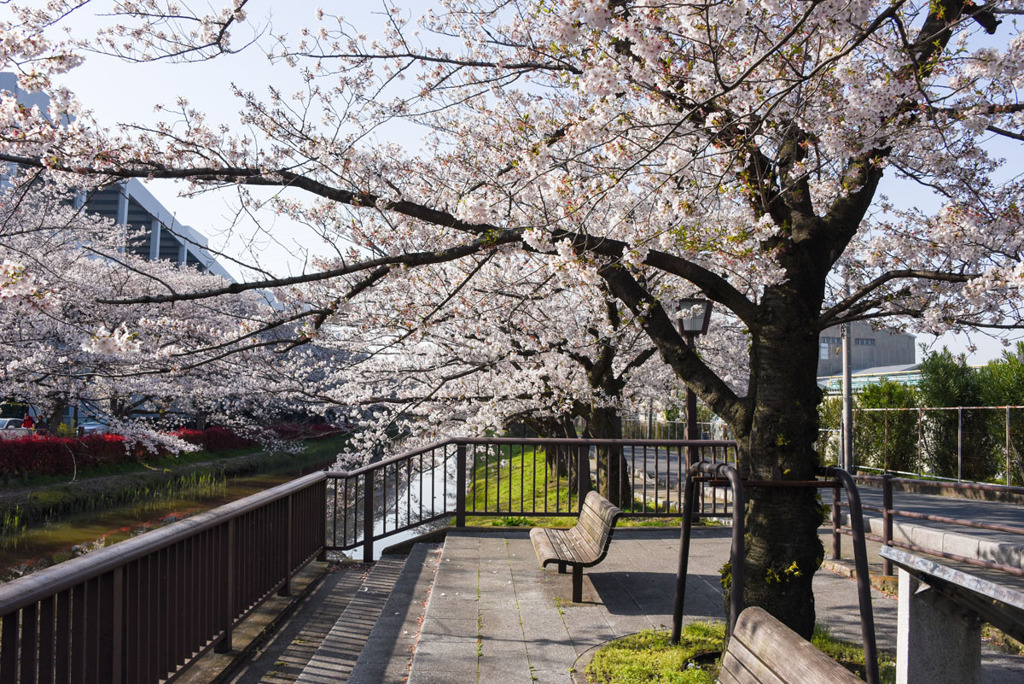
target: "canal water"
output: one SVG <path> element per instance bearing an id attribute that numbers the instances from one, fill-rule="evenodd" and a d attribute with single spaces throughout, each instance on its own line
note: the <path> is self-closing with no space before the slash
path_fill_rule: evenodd
<path id="1" fill-rule="evenodd" d="M 0 581 L 6 581 L 160 527 L 189 516 L 261 492 L 329 464 L 325 463 L 298 471 L 259 474 L 203 483 L 189 491 L 102 511 L 83 513 L 38 527 L 29 528 L 19 535 L 0 539 Z"/>

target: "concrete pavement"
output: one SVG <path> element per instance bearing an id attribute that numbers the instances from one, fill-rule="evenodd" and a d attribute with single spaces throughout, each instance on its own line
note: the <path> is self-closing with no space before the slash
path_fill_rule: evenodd
<path id="1" fill-rule="evenodd" d="M 410 671 L 410 684 L 443 684 L 449 682 L 573 682 L 572 673 L 583 669 L 594 649 L 612 639 L 644 629 L 670 627 L 679 532 L 672 528 L 620 528 L 615 535 L 606 561 L 585 573 L 583 603 L 571 604 L 571 575 L 540 569 L 526 531 L 485 532 L 464 530 L 452 531 L 446 540 Z M 692 547 L 687 592 L 686 619 L 724 619 L 718 570 L 728 557 L 730 531 L 729 527 L 697 529 Z M 855 582 L 824 570 L 814 577 L 817 618 L 841 638 L 861 641 Z M 873 605 L 880 649 L 896 650 L 896 601 L 873 590 Z M 984 682 L 1024 682 L 1024 659 L 985 653 Z"/>

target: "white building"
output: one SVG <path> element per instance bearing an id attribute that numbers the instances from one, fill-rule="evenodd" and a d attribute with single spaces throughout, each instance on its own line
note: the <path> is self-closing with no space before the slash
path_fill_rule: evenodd
<path id="1" fill-rule="evenodd" d="M 87 211 L 114 220 L 117 224 L 129 227 L 132 232 L 144 236 L 130 241 L 129 250 L 151 260 L 169 260 L 182 265 L 190 265 L 234 281 L 233 277 L 223 268 L 209 252 L 207 238 L 190 226 L 182 225 L 137 179 L 124 181 L 87 193 L 77 199 Z M 49 107 L 49 99 L 45 94 L 27 92 L 20 88 L 15 73 L 0 73 L 0 90 L 15 94 L 19 103 L 29 107 L 38 107 L 44 111 Z M 0 168 L 0 179 L 4 175 Z"/>
<path id="2" fill-rule="evenodd" d="M 138 237 L 129 241 L 129 249 L 134 253 L 152 260 L 169 260 L 181 265 L 190 265 L 234 281 L 233 277 L 223 268 L 209 252 L 207 238 L 191 227 L 181 224 L 138 180 L 130 179 L 89 193 L 83 197 L 86 211 L 112 219 L 119 225 L 128 226 L 130 231 Z"/>

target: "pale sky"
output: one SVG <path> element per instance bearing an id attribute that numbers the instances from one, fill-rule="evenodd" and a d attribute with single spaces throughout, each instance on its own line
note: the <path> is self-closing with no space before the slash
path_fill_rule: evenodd
<path id="1" fill-rule="evenodd" d="M 105 126 L 127 121 L 152 123 L 160 118 L 153 108 L 160 103 L 172 105 L 178 95 L 185 95 L 193 105 L 207 112 L 211 121 L 233 124 L 238 107 L 226 86 L 229 82 L 262 95 L 270 82 L 280 87 L 286 93 L 298 88 L 297 71 L 283 65 L 272 66 L 259 56 L 273 44 L 267 35 L 263 35 L 241 55 L 231 55 L 209 62 L 194 64 L 131 64 L 95 54 L 88 57 L 84 66 L 71 72 L 63 81 Z M 273 240 L 264 234 L 252 236 L 252 225 L 229 235 L 226 231 L 234 212 L 229 195 L 184 198 L 177 196 L 183 186 L 165 181 L 146 183 L 150 191 L 184 223 L 206 234 L 212 248 L 245 260 L 244 247 L 251 240 L 260 252 L 261 263 L 283 275 L 304 271 L 303 259 L 296 253 L 304 251 L 315 254 L 321 247 L 299 226 L 275 226 Z M 273 34 L 296 33 L 303 23 L 312 19 L 318 5 L 308 0 L 292 0 L 285 11 L 266 0 L 247 5 L 249 18 L 263 25 L 273 24 Z M 999 341 L 980 333 L 968 336 L 947 334 L 937 339 L 922 335 L 917 338 L 937 349 L 944 345 L 956 353 L 967 352 L 970 363 L 981 364 L 1000 356 L 1005 348 Z M 344 3 L 341 12 L 349 21 L 372 36 L 381 22 L 379 2 Z M 883 185 L 883 192 L 913 204 L 930 203 L 931 198 L 890 181 Z M 234 274 L 240 275 L 239 267 L 221 258 L 222 264 Z M 408 3 L 418 15 L 430 2 Z M 237 45 L 247 41 L 241 30 L 232 32 Z M 419 142 L 409 135 L 402 143 L 409 147 L 417 147 Z M 86 16 L 77 21 L 83 28 L 91 22 Z"/>

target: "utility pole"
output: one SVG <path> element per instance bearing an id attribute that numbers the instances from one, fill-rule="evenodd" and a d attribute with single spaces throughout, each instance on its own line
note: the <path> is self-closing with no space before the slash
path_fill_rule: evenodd
<path id="1" fill-rule="evenodd" d="M 841 442 L 841 455 L 840 464 L 843 469 L 854 475 L 853 438 L 852 381 L 851 367 L 852 363 L 851 336 L 851 325 L 847 323 L 842 326 L 842 381 L 843 392 Z"/>

